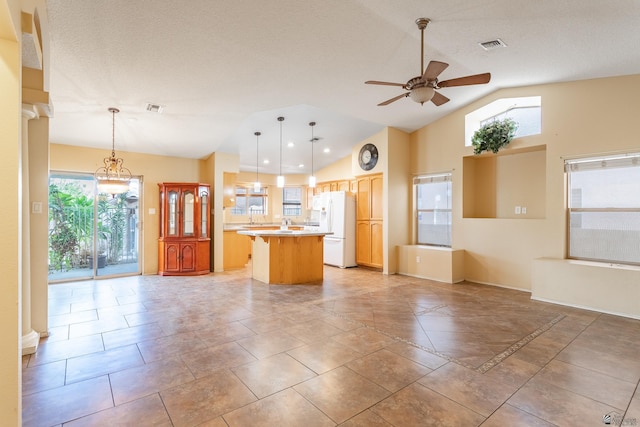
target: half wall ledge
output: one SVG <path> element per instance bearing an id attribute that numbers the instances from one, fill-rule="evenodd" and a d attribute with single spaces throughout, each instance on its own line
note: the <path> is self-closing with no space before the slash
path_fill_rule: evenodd
<path id="1" fill-rule="evenodd" d="M 637 319 L 640 319 L 640 267 L 624 265 L 553 258 L 538 258 L 533 261 L 532 270 L 532 299 L 559 304 Z"/>
<path id="2" fill-rule="evenodd" d="M 464 250 L 441 247 L 418 245 L 402 245 L 398 247 L 398 274 L 427 279 L 448 283 L 456 283 L 464 281 Z"/>

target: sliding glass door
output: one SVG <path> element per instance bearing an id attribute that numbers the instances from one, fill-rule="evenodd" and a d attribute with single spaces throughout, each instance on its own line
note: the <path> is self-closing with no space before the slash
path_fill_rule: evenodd
<path id="1" fill-rule="evenodd" d="M 89 279 L 102 276 L 132 275 L 140 274 L 139 255 L 139 242 L 141 237 L 139 231 L 139 205 L 141 182 L 136 176 L 132 179 L 129 192 L 120 195 L 98 194 L 93 175 L 62 173 L 51 173 L 49 184 L 49 282 Z"/>

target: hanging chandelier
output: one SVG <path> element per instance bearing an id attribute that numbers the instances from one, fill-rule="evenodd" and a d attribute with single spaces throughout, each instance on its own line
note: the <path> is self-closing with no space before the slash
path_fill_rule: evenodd
<path id="1" fill-rule="evenodd" d="M 115 147 L 115 114 L 120 111 L 116 108 L 111 107 L 107 110 L 112 113 L 112 149 L 111 156 L 103 158 L 104 166 L 97 169 L 94 174 L 97 184 L 98 192 L 102 193 L 113 194 L 111 195 L 126 193 L 129 189 L 129 184 L 132 177 L 130 170 L 124 167 L 122 158 L 116 158 Z"/>

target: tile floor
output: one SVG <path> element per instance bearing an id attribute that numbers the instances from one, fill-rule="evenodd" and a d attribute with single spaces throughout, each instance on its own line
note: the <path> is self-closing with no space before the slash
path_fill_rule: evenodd
<path id="1" fill-rule="evenodd" d="M 50 285 L 50 337 L 43 339 L 36 355 L 23 357 L 23 421 L 25 426 L 335 426 L 601 426 L 608 414 L 610 425 L 640 425 L 640 321 L 533 301 L 528 293 L 470 283 L 451 285 L 401 276 L 385 276 L 371 270 L 326 268 L 324 285 L 268 286 L 250 279 L 250 269 L 198 277 L 143 276 Z"/>

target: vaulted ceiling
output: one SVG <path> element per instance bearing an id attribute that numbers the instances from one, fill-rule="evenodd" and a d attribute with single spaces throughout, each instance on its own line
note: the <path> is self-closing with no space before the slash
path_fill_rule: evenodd
<path id="1" fill-rule="evenodd" d="M 216 151 L 240 154 L 241 170 L 255 171 L 257 154 L 261 173 L 278 173 L 280 137 L 278 116 L 283 116 L 283 173 L 309 173 L 311 157 L 311 120 L 316 122 L 315 166 L 317 170 L 350 153 L 353 146 L 388 125 L 411 132 L 495 90 L 508 87 L 640 73 L 640 2 L 633 0 L 495 0 L 491 1 L 467 0 L 190 0 L 186 1 L 76 0 L 47 0 L 51 53 L 50 92 L 55 111 L 49 138 L 56 143 L 111 149 L 111 117 L 108 106 L 122 110 L 116 117 L 116 150 L 195 158 L 203 158 Z M 437 60 L 450 64 L 439 80 L 486 72 L 493 74 L 489 85 L 444 88 L 438 91 L 452 100 L 438 108 L 430 102 L 420 105 L 406 97 L 381 108 L 378 103 L 404 92 L 401 87 L 364 85 L 366 79 L 403 83 L 420 74 L 420 33 L 414 21 L 422 16 L 432 20 L 425 31 L 424 61 Z M 485 51 L 478 43 L 500 38 L 507 47 Z M 162 114 L 147 111 L 147 103 L 163 106 Z M 593 102 L 612 102 L 602 93 L 595 93 Z M 255 131 L 262 132 L 257 153 Z"/>

